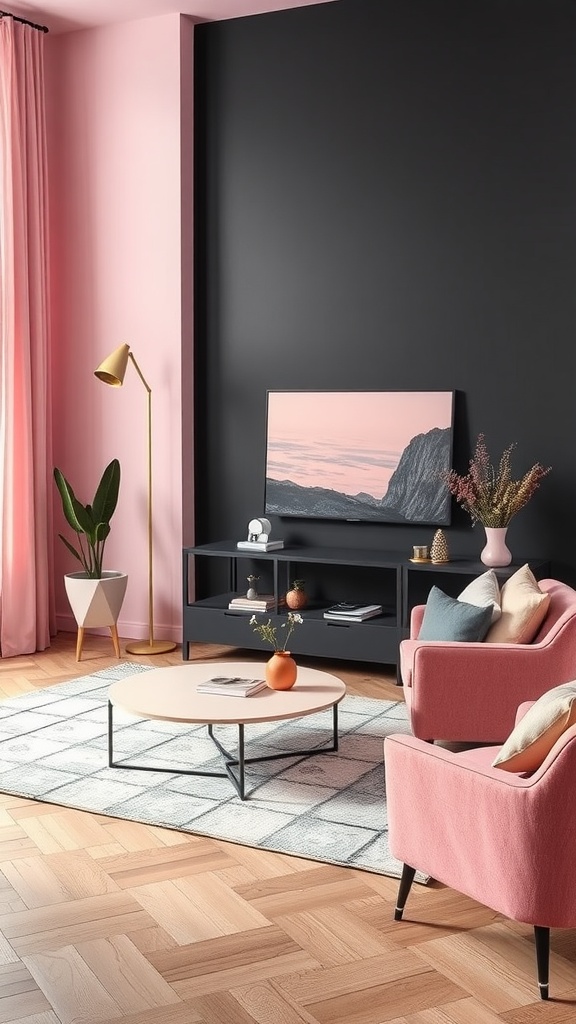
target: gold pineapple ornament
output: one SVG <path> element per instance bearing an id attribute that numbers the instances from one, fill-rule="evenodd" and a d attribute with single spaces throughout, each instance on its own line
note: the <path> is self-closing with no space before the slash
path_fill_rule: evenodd
<path id="1" fill-rule="evenodd" d="M 442 529 L 438 529 L 434 535 L 430 549 L 430 554 L 431 562 L 435 564 L 441 564 L 449 561 L 449 555 L 447 542 L 444 533 Z"/>

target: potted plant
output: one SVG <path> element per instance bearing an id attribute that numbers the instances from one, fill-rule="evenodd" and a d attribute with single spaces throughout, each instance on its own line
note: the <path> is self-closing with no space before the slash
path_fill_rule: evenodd
<path id="1" fill-rule="evenodd" d="M 110 626 L 116 653 L 120 658 L 120 651 L 116 623 L 126 591 L 127 574 L 117 571 L 103 570 L 103 560 L 106 541 L 110 532 L 110 522 L 117 505 L 120 481 L 120 465 L 118 459 L 113 459 L 104 470 L 91 504 L 82 504 L 75 495 L 73 488 L 58 468 L 54 468 L 54 478 L 61 498 L 63 512 L 67 522 L 78 537 L 77 548 L 62 534 L 58 535 L 69 551 L 82 566 L 82 570 L 65 574 L 64 580 L 67 595 L 78 626 L 77 660 L 80 660 L 84 628 Z"/>
<path id="2" fill-rule="evenodd" d="M 281 623 L 279 628 L 285 630 L 283 640 L 278 639 L 277 626 L 273 625 L 270 618 L 264 623 L 258 621 L 256 615 L 251 616 L 250 625 L 263 641 L 271 644 L 274 652 L 265 667 L 265 676 L 267 684 L 270 688 L 278 690 L 286 690 L 291 688 L 297 680 L 297 665 L 287 648 L 288 642 L 296 626 L 303 623 L 303 617 L 297 612 L 290 611 L 285 621 Z"/>
<path id="3" fill-rule="evenodd" d="M 506 544 L 506 533 L 511 520 L 531 499 L 543 478 L 551 471 L 551 467 L 545 467 L 537 461 L 518 480 L 512 477 L 511 457 L 517 442 L 513 442 L 502 452 L 497 468 L 491 461 L 484 434 L 479 433 L 476 443 L 475 452 L 469 463 L 468 473 L 462 476 L 452 469 L 442 476 L 450 492 L 471 518 L 473 526 L 479 523 L 484 526 L 486 534 L 486 544 L 480 555 L 482 562 L 490 567 L 503 567 L 511 563 L 512 555 Z"/>

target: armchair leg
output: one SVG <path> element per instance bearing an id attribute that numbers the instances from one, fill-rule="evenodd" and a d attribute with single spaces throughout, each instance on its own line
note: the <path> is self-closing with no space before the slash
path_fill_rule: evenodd
<path id="1" fill-rule="evenodd" d="M 394 920 L 401 920 L 403 915 L 404 908 L 416 873 L 416 869 L 404 863 L 398 892 L 397 903 L 394 913 Z"/>
<path id="2" fill-rule="evenodd" d="M 541 999 L 547 1000 L 549 993 L 549 961 L 550 939 L 550 928 L 539 926 L 534 926 L 538 980 L 538 985 Z"/>

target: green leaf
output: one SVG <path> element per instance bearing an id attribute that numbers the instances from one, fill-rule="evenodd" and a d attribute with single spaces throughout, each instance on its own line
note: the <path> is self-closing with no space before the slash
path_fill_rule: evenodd
<path id="1" fill-rule="evenodd" d="M 85 561 L 81 556 L 76 550 L 62 534 L 58 534 L 59 537 L 71 553 L 83 566 L 84 570 L 88 572 L 89 569 Z"/>
<path id="2" fill-rule="evenodd" d="M 105 542 L 110 532 L 109 522 L 117 506 L 120 480 L 120 465 L 118 459 L 113 459 L 106 468 L 103 473 L 92 504 L 83 505 L 77 498 L 72 487 L 58 468 L 54 468 L 54 478 L 61 497 L 63 512 L 68 524 L 80 538 L 80 550 L 75 549 L 63 536 L 59 535 L 70 552 L 80 561 L 88 575 L 94 578 L 101 578 Z M 87 554 L 84 550 L 81 540 L 82 535 L 86 538 Z"/>
<path id="3" fill-rule="evenodd" d="M 63 511 L 66 519 L 70 526 L 78 533 L 83 532 L 83 528 L 78 520 L 76 513 L 75 506 L 79 504 L 76 499 L 72 488 L 59 469 L 54 468 L 54 478 L 61 496 Z"/>
<path id="4" fill-rule="evenodd" d="M 95 522 L 108 524 L 116 508 L 118 499 L 120 480 L 120 465 L 118 459 L 113 459 L 106 468 L 99 484 L 94 498 L 92 511 Z"/>

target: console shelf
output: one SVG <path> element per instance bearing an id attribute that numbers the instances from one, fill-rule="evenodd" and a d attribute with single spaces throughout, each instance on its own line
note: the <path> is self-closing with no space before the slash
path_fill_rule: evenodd
<path id="1" fill-rule="evenodd" d="M 487 570 L 480 561 L 456 559 L 444 564 L 414 563 L 395 552 L 373 551 L 330 547 L 292 546 L 268 552 L 242 551 L 231 540 L 183 548 L 183 659 L 190 660 L 190 645 L 197 641 L 270 652 L 270 647 L 249 627 L 250 613 L 228 610 L 230 598 L 246 589 L 244 581 L 239 589 L 240 568 L 260 576 L 259 592 L 273 594 L 277 607 L 265 615 L 284 623 L 286 612 L 277 605 L 295 578 L 314 576 L 313 592 L 309 605 L 302 611 L 303 623 L 291 634 L 290 647 L 292 653 L 354 661 L 398 665 L 398 643 L 409 634 L 410 607 L 424 600 L 433 583 L 456 596 L 469 580 Z M 196 590 L 196 559 L 224 559 L 227 566 L 227 591 L 192 601 L 190 594 Z M 382 604 L 383 615 L 359 623 L 328 621 L 323 618 L 323 612 L 330 605 L 343 600 Z M 538 579 L 546 576 L 549 562 L 524 559 L 496 571 L 502 582 L 527 561 Z"/>

